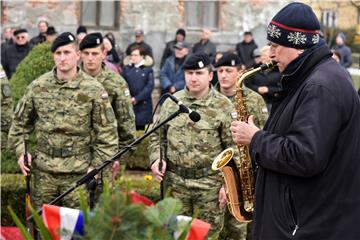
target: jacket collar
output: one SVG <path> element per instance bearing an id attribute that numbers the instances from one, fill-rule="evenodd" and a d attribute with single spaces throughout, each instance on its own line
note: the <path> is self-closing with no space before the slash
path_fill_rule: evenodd
<path id="1" fill-rule="evenodd" d="M 284 91 L 286 92 L 291 89 L 295 86 L 301 84 L 312 71 L 312 69 L 316 67 L 319 63 L 331 57 L 331 52 L 329 48 L 325 44 L 320 42 L 320 43 L 316 45 L 311 48 L 306 50 L 297 58 L 290 63 L 286 68 L 283 73 L 281 80 L 281 85 Z"/>
<path id="2" fill-rule="evenodd" d="M 85 74 L 77 65 L 77 73 L 74 78 L 69 81 L 64 81 L 57 78 L 56 71 L 56 67 L 53 68 L 53 75 L 56 83 L 62 85 L 62 87 L 73 88 L 78 88 L 80 84 L 84 77 L 84 73 Z"/>
<path id="3" fill-rule="evenodd" d="M 203 106 L 207 106 L 210 104 L 213 97 L 216 91 L 214 87 L 210 84 L 210 86 L 209 93 L 204 97 L 200 99 L 195 98 L 190 92 L 186 86 L 184 89 L 184 94 L 185 92 L 184 100 L 187 102 L 192 104 L 193 105 Z"/>

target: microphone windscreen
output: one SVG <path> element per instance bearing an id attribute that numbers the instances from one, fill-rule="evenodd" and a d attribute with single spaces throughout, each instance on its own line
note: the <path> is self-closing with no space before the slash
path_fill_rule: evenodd
<path id="1" fill-rule="evenodd" d="M 194 111 L 192 111 L 189 115 L 190 119 L 194 122 L 198 122 L 201 118 L 200 114 Z"/>

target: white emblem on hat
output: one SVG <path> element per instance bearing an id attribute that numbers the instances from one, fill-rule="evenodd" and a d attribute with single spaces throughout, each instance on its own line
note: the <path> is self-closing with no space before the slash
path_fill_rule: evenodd
<path id="1" fill-rule="evenodd" d="M 74 41 L 74 39 L 72 35 L 68 35 L 68 38 L 71 40 L 69 41 Z"/>
<path id="2" fill-rule="evenodd" d="M 301 33 L 302 32 L 290 32 L 287 36 L 288 41 L 296 45 L 305 44 L 307 40 L 306 35 Z"/>
<path id="3" fill-rule="evenodd" d="M 199 61 L 198 64 L 199 67 L 202 68 L 204 67 L 204 63 L 201 61 Z"/>
<path id="4" fill-rule="evenodd" d="M 96 44 L 100 44 L 100 39 L 98 37 L 96 40 Z"/>
<path id="5" fill-rule="evenodd" d="M 231 60 L 231 65 L 234 66 L 235 66 L 235 60 L 233 60 L 235 59 Z"/>
<path id="6" fill-rule="evenodd" d="M 320 38 L 319 34 L 315 34 L 314 36 L 313 34 L 312 40 L 313 44 L 317 44 L 319 42 Z"/>
<path id="7" fill-rule="evenodd" d="M 271 37 L 276 38 L 280 38 L 281 34 L 281 31 L 276 25 L 270 24 L 267 29 L 267 32 Z"/>

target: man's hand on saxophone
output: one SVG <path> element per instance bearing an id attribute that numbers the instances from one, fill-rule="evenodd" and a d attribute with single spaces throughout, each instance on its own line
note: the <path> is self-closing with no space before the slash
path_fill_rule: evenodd
<path id="1" fill-rule="evenodd" d="M 157 159 L 156 162 L 155 160 L 151 166 L 151 169 L 156 178 L 157 179 L 161 181 L 162 181 L 166 170 L 166 164 L 167 164 L 165 160 L 162 160 L 162 165 L 161 172 L 159 168 L 160 159 Z"/>
<path id="2" fill-rule="evenodd" d="M 233 121 L 230 128 L 232 135 L 233 141 L 237 144 L 242 144 L 249 145 L 252 139 L 256 132 L 260 130 L 255 124 L 254 121 L 254 116 L 250 115 L 248 119 L 248 123 L 241 121 Z"/>

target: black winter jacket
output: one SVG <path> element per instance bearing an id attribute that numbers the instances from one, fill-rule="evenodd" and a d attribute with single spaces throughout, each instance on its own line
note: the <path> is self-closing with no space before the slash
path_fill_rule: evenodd
<path id="1" fill-rule="evenodd" d="M 327 46 L 322 46 L 305 58 L 291 74 L 284 75 L 281 81 L 284 89 L 277 102 L 273 104 L 273 109 L 264 129 L 255 134 L 250 145 L 251 158 L 258 166 L 255 193 L 255 208 L 253 230 L 253 240 L 261 240 L 303 239 L 308 240 L 332 240 L 342 239 L 351 240 L 360 239 L 360 228 L 358 224 L 360 212 L 360 101 L 348 75 L 343 68 L 331 58 L 331 54 Z"/>

